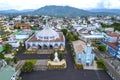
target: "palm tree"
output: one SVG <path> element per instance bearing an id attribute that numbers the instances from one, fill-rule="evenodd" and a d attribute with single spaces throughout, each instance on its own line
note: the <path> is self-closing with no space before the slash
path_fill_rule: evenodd
<path id="1" fill-rule="evenodd" d="M 4 45 L 4 49 L 5 53 L 10 53 L 12 48 L 12 45 L 11 45 L 7 43 L 7 44 Z"/>

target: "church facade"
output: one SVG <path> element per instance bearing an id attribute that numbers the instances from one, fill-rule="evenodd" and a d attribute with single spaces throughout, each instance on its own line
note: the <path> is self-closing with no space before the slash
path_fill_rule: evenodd
<path id="1" fill-rule="evenodd" d="M 45 27 L 43 30 L 39 31 L 34 34 L 27 40 L 26 39 L 25 46 L 26 44 L 26 49 L 31 48 L 35 48 L 40 49 L 49 48 L 47 49 L 51 48 L 53 49 L 54 48 L 58 48 L 62 47 L 60 46 L 65 47 L 65 38 L 62 32 L 57 32 L 53 30 L 49 27 Z"/>
<path id="2" fill-rule="evenodd" d="M 85 42 L 78 40 L 79 41 L 75 41 L 71 42 L 73 43 L 74 52 L 75 52 L 76 63 L 79 64 L 83 64 L 85 66 L 89 66 L 93 65 L 94 59 L 95 59 L 95 55 L 92 51 L 92 49 L 91 45 L 87 43 L 87 45 Z"/>

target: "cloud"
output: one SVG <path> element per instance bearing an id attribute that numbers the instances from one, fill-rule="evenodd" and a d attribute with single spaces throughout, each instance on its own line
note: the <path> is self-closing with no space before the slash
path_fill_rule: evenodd
<path id="1" fill-rule="evenodd" d="M 20 10 L 25 9 L 34 9 L 42 7 L 48 5 L 60 5 L 64 6 L 66 5 L 82 9 L 86 9 L 99 8 L 120 8 L 120 0 L 44 0 L 46 1 L 42 0 L 0 0 L 0 8 L 1 10 L 6 9 L 16 9 Z"/>

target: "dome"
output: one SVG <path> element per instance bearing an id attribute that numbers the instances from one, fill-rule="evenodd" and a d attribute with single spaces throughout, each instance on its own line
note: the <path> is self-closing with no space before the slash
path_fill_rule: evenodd
<path id="1" fill-rule="evenodd" d="M 54 40 L 58 38 L 59 38 L 59 34 L 55 31 L 49 28 L 50 27 L 45 27 L 44 29 L 36 33 L 36 36 L 37 40 Z"/>

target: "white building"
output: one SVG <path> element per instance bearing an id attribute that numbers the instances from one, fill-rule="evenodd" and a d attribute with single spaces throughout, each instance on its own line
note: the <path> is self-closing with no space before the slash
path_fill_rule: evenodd
<path id="1" fill-rule="evenodd" d="M 20 40 L 16 40 L 15 35 L 13 35 L 13 34 L 9 36 L 8 41 L 5 41 L 5 44 L 8 43 L 13 47 L 19 47 L 20 43 Z"/>
<path id="2" fill-rule="evenodd" d="M 21 40 L 29 38 L 32 33 L 33 32 L 29 30 L 25 30 L 23 31 L 19 31 L 15 36 L 16 39 Z"/>
<path id="3" fill-rule="evenodd" d="M 65 38 L 62 32 L 57 32 L 48 27 L 45 27 L 43 30 L 39 31 L 34 34 L 25 42 L 26 48 L 26 49 L 31 47 L 32 48 L 58 48 L 62 46 L 65 47 Z"/>

